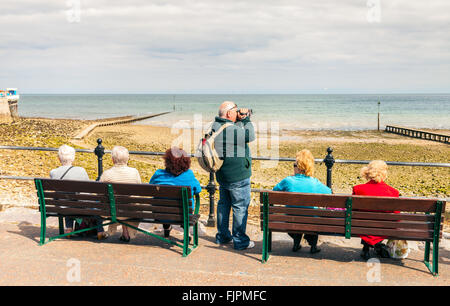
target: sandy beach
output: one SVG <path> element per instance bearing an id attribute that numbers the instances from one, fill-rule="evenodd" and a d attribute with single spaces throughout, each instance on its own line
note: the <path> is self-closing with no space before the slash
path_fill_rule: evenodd
<path id="1" fill-rule="evenodd" d="M 282 130 L 279 136 L 279 150 L 271 150 L 281 157 L 294 157 L 297 151 L 304 148 L 311 150 L 315 157 L 322 160 L 326 155 L 326 149 L 332 146 L 334 159 L 370 160 L 379 159 L 391 161 L 449 163 L 450 147 L 441 143 L 404 137 L 377 131 L 302 131 Z M 96 128 L 87 138 L 76 142 L 72 138 L 84 128 L 95 122 L 91 120 L 61 120 L 37 118 L 25 118 L 11 125 L 0 125 L 0 145 L 47 147 L 56 148 L 63 144 L 70 144 L 77 148 L 92 149 L 96 147 L 98 138 L 102 138 L 104 147 L 109 150 L 115 145 L 122 145 L 133 151 L 145 151 L 162 152 L 169 148 L 180 135 L 189 135 L 194 138 L 195 131 L 173 130 L 169 128 L 147 125 L 121 125 Z M 414 196 L 448 198 L 450 189 L 448 168 L 424 167 L 390 166 L 387 183 L 400 190 L 402 196 Z M 50 170 L 59 166 L 56 152 L 0 150 L 0 175 L 13 176 L 48 177 Z M 1 180 L 0 189 L 0 204 L 4 209 L 11 206 L 20 206 L 37 207 L 37 201 L 33 181 Z M 252 187 L 270 189 L 283 178 L 292 174 L 291 162 L 253 161 Z M 333 168 L 333 192 L 338 193 L 351 193 L 351 186 L 365 182 L 358 176 L 362 165 L 351 165 L 335 164 Z M 164 165 L 161 157 L 152 157 L 132 155 L 129 165 L 138 169 L 143 182 L 149 181 L 153 173 Z M 97 178 L 97 160 L 94 154 L 78 153 L 74 165 L 85 167 L 91 179 Z M 252 156 L 270 156 L 271 147 L 262 145 L 267 137 L 259 134 L 257 142 L 252 149 Z M 259 197 L 255 192 L 252 197 L 250 222 L 257 224 L 259 219 Z M 208 185 L 209 175 L 200 168 L 194 159 L 192 169 L 202 185 Z M 315 177 L 326 183 L 326 166 L 322 163 L 316 165 Z M 202 194 L 202 213 L 206 214 L 209 210 L 206 190 Z M 112 166 L 111 157 L 107 154 L 104 158 L 104 170 Z M 192 140 L 191 152 L 195 147 L 196 141 Z M 439 131 L 445 133 L 450 131 Z"/>

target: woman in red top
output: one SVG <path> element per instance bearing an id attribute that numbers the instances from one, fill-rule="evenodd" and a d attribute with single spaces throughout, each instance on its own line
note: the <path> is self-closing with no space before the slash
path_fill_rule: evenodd
<path id="1" fill-rule="evenodd" d="M 368 182 L 364 184 L 353 186 L 353 195 L 395 197 L 399 197 L 399 191 L 383 182 L 387 176 L 387 165 L 384 161 L 378 160 L 374 160 L 366 167 L 362 168 L 361 172 L 361 176 L 365 178 Z M 377 254 L 384 258 L 389 257 L 389 253 L 386 247 L 382 242 L 387 237 L 381 236 L 373 236 L 369 235 L 361 236 L 363 247 L 361 255 L 367 261 L 370 257 L 369 251 L 371 247 L 374 248 Z M 386 212 L 391 212 L 393 211 L 383 211 Z M 398 213 L 399 212 L 395 211 L 393 212 Z"/>

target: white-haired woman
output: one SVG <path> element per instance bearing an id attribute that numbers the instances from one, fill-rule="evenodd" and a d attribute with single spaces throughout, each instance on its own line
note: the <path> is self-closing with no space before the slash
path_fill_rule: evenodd
<path id="1" fill-rule="evenodd" d="M 77 167 L 72 165 L 75 159 L 75 149 L 67 145 L 62 145 L 58 151 L 58 157 L 61 163 L 61 166 L 55 169 L 51 170 L 50 175 L 51 179 L 75 180 L 88 181 L 90 180 L 88 175 L 85 169 L 81 167 Z M 73 231 L 74 222 L 74 218 L 70 217 L 65 217 L 65 232 L 69 233 Z M 99 225 L 97 229 L 98 235 L 99 240 L 105 239 L 107 236 L 103 229 L 101 225 L 102 221 L 100 218 L 95 218 L 98 224 Z"/>
<path id="2" fill-rule="evenodd" d="M 392 197 L 399 197 L 399 191 L 385 183 L 387 176 L 387 172 L 388 166 L 383 160 L 375 160 L 370 162 L 368 166 L 361 169 L 361 176 L 368 181 L 367 183 L 353 186 L 353 195 L 377 196 Z M 369 248 L 374 248 L 377 254 L 383 257 L 390 257 L 386 246 L 381 242 L 387 237 L 366 235 L 367 236 L 360 236 L 362 240 L 363 248 L 361 255 L 367 261 L 370 257 Z M 391 212 L 393 211 L 383 211 L 386 212 Z M 399 212 L 395 211 L 393 212 L 398 213 Z"/>
<path id="3" fill-rule="evenodd" d="M 137 169 L 129 167 L 127 165 L 129 158 L 129 154 L 128 150 L 124 147 L 120 146 L 115 146 L 112 150 L 111 154 L 113 163 L 113 167 L 105 171 L 100 178 L 100 182 L 121 183 L 130 183 L 141 184 L 141 178 Z M 122 234 L 120 240 L 125 242 L 129 242 L 131 238 L 134 238 L 136 234 L 136 230 L 132 228 L 126 226 L 122 226 Z M 117 224 L 113 224 L 109 226 L 108 231 L 111 235 L 115 232 L 117 228 Z M 135 227 L 139 227 L 139 222 L 133 222 L 129 221 L 127 223 Z M 117 218 L 123 220 L 127 218 Z"/>

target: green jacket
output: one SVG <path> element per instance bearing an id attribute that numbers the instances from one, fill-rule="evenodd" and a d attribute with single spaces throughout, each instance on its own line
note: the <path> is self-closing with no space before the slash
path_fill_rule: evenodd
<path id="1" fill-rule="evenodd" d="M 233 125 L 226 128 L 215 138 L 215 147 L 218 154 L 224 161 L 223 165 L 216 174 L 216 177 L 219 184 L 226 183 L 232 183 L 246 179 L 251 177 L 252 172 L 251 167 L 252 162 L 251 155 L 248 143 L 256 139 L 253 125 L 248 117 L 241 121 L 234 123 L 230 120 L 219 117 L 216 117 L 212 127 L 215 132 L 225 123 L 232 123 Z"/>

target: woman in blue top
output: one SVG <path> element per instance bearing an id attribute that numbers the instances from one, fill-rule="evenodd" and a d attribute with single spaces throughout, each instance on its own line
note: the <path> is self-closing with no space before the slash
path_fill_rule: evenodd
<path id="1" fill-rule="evenodd" d="M 163 156 L 165 164 L 165 169 L 158 169 L 151 178 L 149 183 L 152 184 L 166 185 L 183 186 L 190 186 L 192 195 L 191 204 L 192 209 L 194 209 L 194 195 L 201 193 L 201 187 L 199 182 L 195 177 L 193 171 L 189 169 L 191 164 L 191 159 L 185 151 L 176 147 L 172 147 L 166 151 L 164 156 Z M 169 237 L 171 229 L 171 224 L 163 224 L 165 238 Z"/>
<path id="2" fill-rule="evenodd" d="M 274 187 L 273 191 L 282 191 L 308 193 L 331 194 L 331 189 L 323 184 L 317 179 L 313 177 L 314 171 L 314 158 L 312 154 L 309 150 L 304 149 L 296 154 L 296 163 L 294 163 L 294 176 L 289 176 L 284 179 Z M 313 254 L 321 251 L 317 248 L 318 234 L 305 234 L 305 238 L 311 247 L 310 252 Z M 293 251 L 296 252 L 301 248 L 300 242 L 303 234 L 293 233 L 287 233 L 293 238 L 294 242 Z"/>

